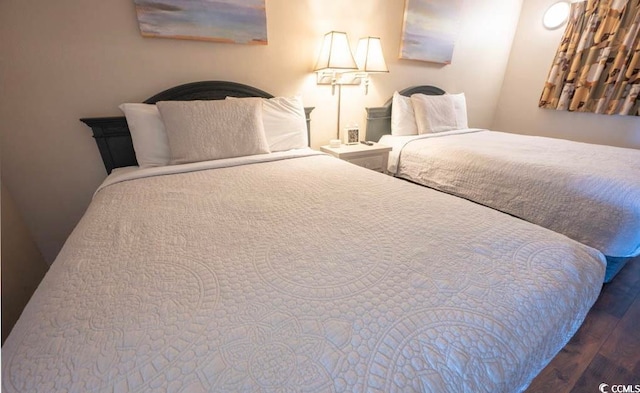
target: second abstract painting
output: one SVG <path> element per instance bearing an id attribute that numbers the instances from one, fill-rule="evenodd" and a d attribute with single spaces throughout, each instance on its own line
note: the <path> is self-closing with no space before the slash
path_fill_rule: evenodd
<path id="1" fill-rule="evenodd" d="M 446 64 L 450 64 L 452 59 L 454 46 L 459 29 L 463 0 L 406 0 L 401 45 L 400 58 L 405 59 L 418 60 Z"/>

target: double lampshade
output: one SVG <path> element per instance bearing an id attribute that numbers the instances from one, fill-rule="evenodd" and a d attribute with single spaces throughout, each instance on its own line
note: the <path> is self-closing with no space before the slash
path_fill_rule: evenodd
<path id="1" fill-rule="evenodd" d="M 376 37 L 364 37 L 359 40 L 355 57 L 353 55 L 349 45 L 347 34 L 344 32 L 331 31 L 324 36 L 324 39 L 318 60 L 314 69 L 317 72 L 362 72 L 366 73 L 379 72 L 389 72 L 383 56 L 380 38 Z"/>

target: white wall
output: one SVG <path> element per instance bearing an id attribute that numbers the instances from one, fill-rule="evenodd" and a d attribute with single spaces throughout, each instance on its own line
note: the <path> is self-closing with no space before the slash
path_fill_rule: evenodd
<path id="1" fill-rule="evenodd" d="M 178 84 L 201 80 L 230 80 L 255 86 L 276 95 L 302 94 L 305 105 L 317 107 L 312 116 L 312 145 L 316 147 L 327 142 L 335 134 L 336 100 L 328 86 L 316 86 L 312 71 L 323 34 L 333 29 L 347 31 L 354 46 L 359 37 L 369 35 L 381 37 L 390 73 L 373 76 L 369 96 L 356 86 L 343 88 L 342 125 L 355 121 L 364 126 L 365 106 L 381 106 L 395 90 L 418 84 L 435 84 L 451 92 L 464 91 L 468 97 L 470 124 L 488 128 L 493 120 L 522 0 L 466 1 L 461 34 L 450 66 L 398 59 L 404 2 L 399 0 L 267 0 L 268 46 L 250 46 L 140 37 L 132 0 L 59 0 L 55 1 L 1 0 L 0 6 L 0 126 L 2 137 L 2 176 L 46 260 L 51 263 L 88 204 L 93 192 L 106 175 L 89 129 L 77 120 L 82 117 L 119 115 L 117 105 L 123 102 L 141 101 L 160 91 Z"/>
<path id="2" fill-rule="evenodd" d="M 496 116 L 492 128 L 496 130 L 569 139 L 578 141 L 634 148 L 640 148 L 640 118 L 632 116 L 613 116 L 542 109 L 537 108 L 542 89 L 564 31 L 564 27 L 551 31 L 545 29 L 542 25 L 542 19 L 545 9 L 558 0 L 524 0 L 521 15 L 513 45 Z"/>
<path id="3" fill-rule="evenodd" d="M 13 327 L 47 270 L 47 266 L 28 230 L 22 218 L 15 207 L 15 203 L 2 182 L 1 186 L 1 206 L 2 212 L 1 216 L 2 228 L 0 240 L 2 244 L 1 255 L 1 265 L 2 273 L 1 292 L 2 302 L 1 306 L 2 332 L 1 336 L 3 342 Z"/>

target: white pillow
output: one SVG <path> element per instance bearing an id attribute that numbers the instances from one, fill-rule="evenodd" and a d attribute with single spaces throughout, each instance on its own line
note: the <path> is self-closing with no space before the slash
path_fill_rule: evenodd
<path id="1" fill-rule="evenodd" d="M 453 100 L 456 119 L 458 125 L 458 129 L 464 129 L 468 128 L 468 122 L 466 100 L 464 93 L 459 93 L 457 94 L 448 94 Z"/>
<path id="2" fill-rule="evenodd" d="M 225 97 L 226 99 L 235 100 L 260 100 L 262 104 L 262 117 L 266 139 L 271 152 L 283 151 L 292 149 L 308 147 L 308 139 L 306 117 L 302 100 L 300 96 L 293 97 L 275 97 L 270 99 Z"/>
<path id="3" fill-rule="evenodd" d="M 417 94 L 411 95 L 411 100 L 414 109 L 416 122 L 419 134 L 433 133 L 468 128 L 466 112 L 466 101 L 463 93 L 459 94 L 431 95 Z"/>
<path id="4" fill-rule="evenodd" d="M 393 95 L 392 102 L 391 125 L 391 134 L 398 136 L 417 135 L 418 131 L 415 118 L 413 106 L 410 98 L 403 96 L 396 91 Z"/>
<path id="5" fill-rule="evenodd" d="M 168 164 L 170 159 L 170 153 L 166 130 L 159 112 L 156 105 L 137 103 L 124 103 L 119 106 L 120 110 L 124 113 L 128 124 L 138 165 L 143 168 L 148 167 L 164 166 Z"/>
<path id="6" fill-rule="evenodd" d="M 213 101 L 163 101 L 156 104 L 166 127 L 171 155 L 170 164 L 178 164 L 268 153 L 270 152 L 266 141 L 262 119 L 262 109 L 259 101 L 243 102 L 227 100 L 215 100 Z"/>

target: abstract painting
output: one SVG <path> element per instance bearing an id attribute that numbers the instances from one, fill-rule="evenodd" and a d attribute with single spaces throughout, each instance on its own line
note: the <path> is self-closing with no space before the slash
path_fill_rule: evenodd
<path id="1" fill-rule="evenodd" d="M 143 36 L 152 37 L 201 40 L 230 43 L 267 45 L 267 37 L 265 0 L 134 0 L 140 29 Z"/>
<path id="2" fill-rule="evenodd" d="M 400 59 L 419 60 L 447 64 L 451 63 L 455 41 L 458 33 L 463 0 L 405 0 L 403 31 L 401 40 Z"/>

